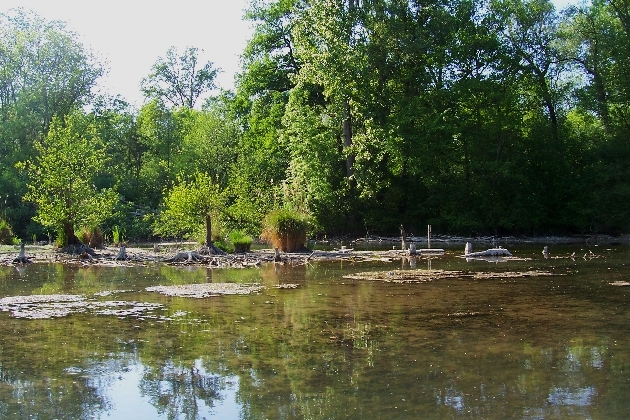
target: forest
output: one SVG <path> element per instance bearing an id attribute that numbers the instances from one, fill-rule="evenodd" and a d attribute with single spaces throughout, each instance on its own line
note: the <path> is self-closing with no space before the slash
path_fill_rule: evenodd
<path id="1" fill-rule="evenodd" d="M 242 67 L 233 90 L 219 90 L 213 63 L 200 63 L 196 46 L 181 51 L 171 48 L 159 57 L 139 87 L 146 99 L 139 110 L 120 97 L 95 93 L 105 67 L 63 22 L 46 20 L 20 8 L 0 15 L 0 233 L 10 241 L 51 239 L 70 244 L 84 232 L 135 241 L 169 238 L 196 239 L 207 243 L 236 231 L 259 237 L 266 216 L 281 209 L 309 219 L 310 235 L 352 235 L 397 234 L 400 224 L 410 233 L 432 224 L 434 233 L 539 235 L 558 234 L 627 233 L 630 216 L 630 0 L 596 0 L 557 11 L 549 0 L 252 0 L 244 17 L 255 29 L 242 55 Z"/>

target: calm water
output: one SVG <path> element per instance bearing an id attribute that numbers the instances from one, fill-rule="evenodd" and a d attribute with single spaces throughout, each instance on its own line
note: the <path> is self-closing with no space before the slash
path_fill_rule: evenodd
<path id="1" fill-rule="evenodd" d="M 630 287 L 613 287 L 609 282 L 630 280 L 630 248 L 618 247 L 591 247 L 599 258 L 586 261 L 581 257 L 589 248 L 552 248 L 552 256 L 577 252 L 579 259 L 543 259 L 540 250 L 512 249 L 515 254 L 531 261 L 502 263 L 467 262 L 450 254 L 430 261 L 418 259 L 416 268 L 483 271 L 549 270 L 558 276 L 484 280 L 454 279 L 422 284 L 393 284 L 342 279 L 344 273 L 402 268 L 401 262 L 371 264 L 321 263 L 297 267 L 269 265 L 249 270 L 217 270 L 155 266 L 132 268 L 83 268 L 54 265 L 31 265 L 20 271 L 12 267 L 0 267 L 0 296 L 64 293 L 91 296 L 102 291 L 125 290 L 106 299 L 162 303 L 161 318 L 146 319 L 77 313 L 63 318 L 40 320 L 15 319 L 7 312 L 0 313 L 0 418 L 47 419 L 357 419 L 480 418 L 553 419 L 630 419 Z M 144 291 L 146 286 L 205 282 L 259 282 L 269 287 L 261 295 L 201 299 L 172 298 Z M 280 290 L 271 287 L 280 283 L 299 283 L 300 289 Z M 476 316 L 451 316 L 457 313 L 472 313 Z"/>

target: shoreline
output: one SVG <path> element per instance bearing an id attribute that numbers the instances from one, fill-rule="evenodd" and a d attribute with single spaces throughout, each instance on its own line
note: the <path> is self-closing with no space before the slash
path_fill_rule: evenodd
<path id="1" fill-rule="evenodd" d="M 135 266 L 153 264 L 166 264 L 174 266 L 204 266 L 210 268 L 251 268 L 266 263 L 301 265 L 314 261 L 347 261 L 360 262 L 397 260 L 409 256 L 409 251 L 401 249 L 401 239 L 392 237 L 371 237 L 344 240 L 343 238 L 309 241 L 310 250 L 296 253 L 281 253 L 280 261 L 275 261 L 273 248 L 255 249 L 246 253 L 215 255 L 201 255 L 197 253 L 198 244 L 191 242 L 169 242 L 130 244 L 126 247 L 127 260 L 116 260 L 120 247 L 108 246 L 94 250 L 94 255 L 65 253 L 52 245 L 25 245 L 25 256 L 32 263 L 58 263 L 85 266 Z M 451 251 L 460 249 L 463 256 L 463 247 L 466 242 L 471 242 L 476 249 L 488 247 L 504 247 L 512 245 L 524 246 L 565 245 L 580 245 L 584 246 L 607 245 L 611 246 L 630 245 L 630 237 L 626 235 L 619 237 L 604 235 L 597 235 L 562 237 L 507 237 L 495 238 L 491 237 L 469 238 L 437 235 L 431 238 L 432 248 L 441 248 Z M 0 265 L 9 266 L 21 265 L 13 262 L 20 252 L 20 245 L 1 245 L 0 250 Z M 411 236 L 406 239 L 407 244 L 423 245 L 427 243 L 426 238 Z M 419 245 L 417 258 L 435 257 L 435 254 L 422 253 Z M 172 261 L 173 255 L 184 255 L 178 261 Z M 365 247 L 374 249 L 360 249 Z"/>

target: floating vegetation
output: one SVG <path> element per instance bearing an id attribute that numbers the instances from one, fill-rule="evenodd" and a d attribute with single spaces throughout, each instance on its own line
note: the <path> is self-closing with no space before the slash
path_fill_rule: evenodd
<path id="1" fill-rule="evenodd" d="M 157 292 L 164 295 L 171 296 L 195 298 L 200 298 L 213 297 L 225 295 L 247 295 L 260 292 L 265 287 L 258 283 L 247 284 L 229 283 L 203 283 L 199 284 L 194 284 L 167 286 L 159 286 L 147 287 L 146 290 L 152 292 Z"/>
<path id="2" fill-rule="evenodd" d="M 452 317 L 469 317 L 483 315 L 479 312 L 463 312 L 459 311 L 461 312 L 452 313 L 447 315 L 447 316 Z"/>
<path id="3" fill-rule="evenodd" d="M 300 286 L 297 284 L 293 284 L 287 283 L 285 284 L 279 284 L 274 286 L 274 288 L 281 289 L 296 289 Z"/>
<path id="4" fill-rule="evenodd" d="M 503 278 L 517 278 L 528 277 L 549 276 L 553 276 L 557 274 L 545 271 L 533 270 L 532 271 L 514 272 L 482 272 L 474 273 L 474 278 L 477 279 Z"/>
<path id="5" fill-rule="evenodd" d="M 138 318 L 150 315 L 156 310 L 163 309 L 163 304 L 128 301 L 103 301 L 89 300 L 83 295 L 51 295 L 12 296 L 0 299 L 0 311 L 9 312 L 14 318 L 31 319 L 48 319 L 64 317 L 72 314 L 83 313 L 90 313 L 96 315 L 107 315 L 125 318 L 130 317 Z M 154 315 L 156 319 L 161 317 Z"/>
<path id="6" fill-rule="evenodd" d="M 390 271 L 377 271 L 357 273 L 343 276 L 344 278 L 358 280 L 366 280 L 381 281 L 399 283 L 418 283 L 427 282 L 440 279 L 455 278 L 470 276 L 471 275 L 461 271 L 429 270 L 392 270 Z"/>
<path id="7" fill-rule="evenodd" d="M 470 278 L 474 279 L 513 278 L 543 276 L 550 276 L 555 274 L 544 271 L 505 272 L 471 272 L 457 271 L 435 270 L 394 270 L 390 271 L 384 271 L 362 272 L 343 276 L 344 278 L 358 280 L 363 280 L 380 281 L 396 283 L 423 283 L 437 280 Z"/>
<path id="8" fill-rule="evenodd" d="M 626 281 L 615 281 L 608 284 L 615 286 L 622 287 L 626 286 L 630 286 L 630 282 Z"/>
<path id="9" fill-rule="evenodd" d="M 107 290 L 105 291 L 94 293 L 94 296 L 105 297 L 109 296 L 113 294 L 118 294 L 123 293 L 134 292 L 131 290 Z"/>

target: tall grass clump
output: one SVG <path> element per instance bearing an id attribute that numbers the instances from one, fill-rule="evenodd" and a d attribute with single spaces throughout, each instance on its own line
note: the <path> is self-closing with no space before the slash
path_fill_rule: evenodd
<path id="1" fill-rule="evenodd" d="M 246 252 L 250 251 L 251 245 L 253 242 L 253 238 L 244 232 L 240 230 L 235 230 L 230 233 L 229 237 L 231 242 L 234 247 L 234 252 L 239 253 Z"/>
<path id="2" fill-rule="evenodd" d="M 104 237 L 99 227 L 95 227 L 93 228 L 83 228 L 78 236 L 82 243 L 87 244 L 91 248 L 102 248 L 104 244 Z"/>
<path id="3" fill-rule="evenodd" d="M 266 217 L 263 222 L 263 229 L 261 237 L 262 240 L 283 252 L 292 252 L 305 250 L 306 236 L 313 223 L 310 216 L 304 214 L 293 210 L 283 209 L 271 211 Z"/>
<path id="4" fill-rule="evenodd" d="M 119 246 L 122 242 L 122 234 L 120 229 L 119 226 L 114 226 L 112 229 L 112 235 L 113 243 L 115 246 Z"/>

